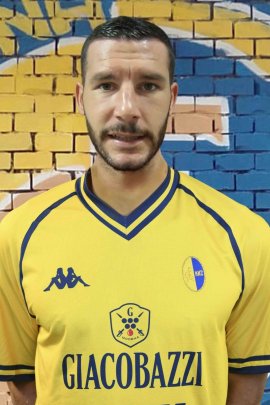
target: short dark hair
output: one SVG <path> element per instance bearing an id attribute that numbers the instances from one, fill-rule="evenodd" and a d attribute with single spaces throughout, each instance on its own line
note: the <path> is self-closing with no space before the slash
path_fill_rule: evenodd
<path id="1" fill-rule="evenodd" d="M 158 26 L 144 19 L 124 16 L 120 16 L 109 20 L 95 28 L 89 37 L 85 41 L 82 48 L 81 57 L 81 62 L 82 80 L 84 84 L 86 74 L 87 62 L 87 53 L 90 44 L 96 40 L 101 39 L 114 39 L 133 40 L 156 39 L 162 42 L 166 47 L 168 51 L 169 61 L 169 71 L 170 81 L 172 84 L 175 64 L 175 57 L 172 45 L 166 33 Z"/>

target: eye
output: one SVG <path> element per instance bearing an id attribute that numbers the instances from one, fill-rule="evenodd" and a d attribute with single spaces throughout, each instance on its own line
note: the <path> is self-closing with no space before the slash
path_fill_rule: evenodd
<path id="1" fill-rule="evenodd" d="M 144 91 L 148 92 L 152 92 L 158 89 L 158 87 L 155 83 L 147 82 L 145 84 L 144 82 L 141 86 L 141 89 Z"/>
<path id="2" fill-rule="evenodd" d="M 97 88 L 103 91 L 111 91 L 115 89 L 115 85 L 113 83 L 107 82 L 105 83 L 103 83 L 99 84 Z"/>

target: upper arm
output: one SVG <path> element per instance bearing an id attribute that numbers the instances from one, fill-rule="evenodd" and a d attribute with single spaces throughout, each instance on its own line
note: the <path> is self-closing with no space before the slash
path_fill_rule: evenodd
<path id="1" fill-rule="evenodd" d="M 228 353 L 229 367 L 229 372 L 240 374 L 258 374 L 270 372 L 270 302 L 269 298 L 270 282 L 270 228 L 261 218 L 251 216 L 249 226 L 246 232 L 239 237 L 239 245 L 243 263 L 244 277 L 244 288 L 241 296 L 232 311 L 226 326 L 226 337 Z"/>
<path id="2" fill-rule="evenodd" d="M 229 373 L 228 386 L 228 392 L 227 401 L 226 405 L 260 405 L 261 400 L 263 395 L 265 385 L 267 377 L 267 373 L 259 374 L 239 374 Z"/>
<path id="3" fill-rule="evenodd" d="M 25 303 L 20 281 L 19 261 L 20 253 L 20 244 L 11 232 L 13 224 L 9 224 L 8 221 L 2 221 L 0 225 L 0 323 L 0 381 L 20 381 L 33 380 L 34 374 L 36 343 L 38 330 L 36 322 L 29 314 Z"/>
<path id="4" fill-rule="evenodd" d="M 28 381 L 26 382 L 8 382 L 8 385 L 13 403 L 13 405 L 34 405 L 36 400 L 36 390 L 35 381 Z"/>

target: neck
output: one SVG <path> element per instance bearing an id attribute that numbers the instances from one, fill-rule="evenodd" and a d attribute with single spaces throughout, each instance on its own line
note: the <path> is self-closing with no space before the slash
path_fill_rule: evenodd
<path id="1" fill-rule="evenodd" d="M 141 169 L 136 171 L 119 171 L 114 169 L 109 166 L 98 156 L 94 164 L 91 169 L 92 183 L 88 185 L 96 195 L 119 213 L 123 215 L 128 215 L 152 194 L 166 178 L 168 168 L 166 163 L 159 152 L 148 165 Z"/>

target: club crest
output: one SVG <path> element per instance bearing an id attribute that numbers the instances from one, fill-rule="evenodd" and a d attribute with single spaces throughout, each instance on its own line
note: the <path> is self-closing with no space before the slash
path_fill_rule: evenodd
<path id="1" fill-rule="evenodd" d="M 111 329 L 114 339 L 123 344 L 129 347 L 132 347 L 145 340 L 148 335 L 150 326 L 150 310 L 133 303 L 127 303 L 115 309 L 110 312 L 110 317 Z"/>

